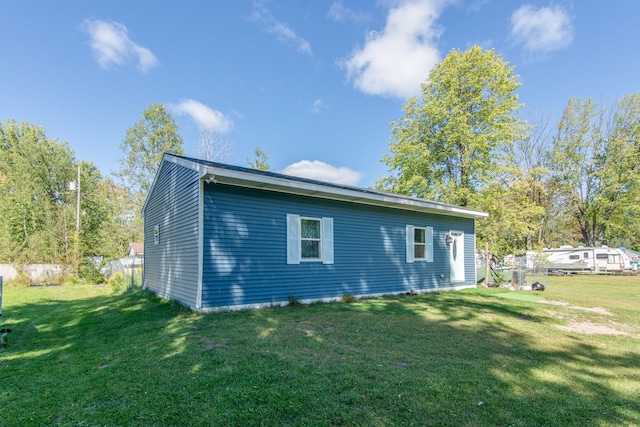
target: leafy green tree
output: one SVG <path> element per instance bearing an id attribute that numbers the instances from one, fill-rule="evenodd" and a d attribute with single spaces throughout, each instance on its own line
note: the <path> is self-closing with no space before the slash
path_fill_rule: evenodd
<path id="1" fill-rule="evenodd" d="M 143 111 L 142 118 L 127 131 L 125 139 L 120 145 L 124 157 L 119 159 L 121 169 L 116 175 L 121 178 L 128 193 L 128 210 L 124 215 L 128 220 L 131 236 L 142 236 L 143 221 L 141 215 L 141 209 L 147 194 L 153 182 L 159 164 L 165 152 L 184 156 L 183 139 L 178 133 L 179 127 L 173 116 L 160 102 L 152 105 Z"/>
<path id="2" fill-rule="evenodd" d="M 250 168 L 263 171 L 271 172 L 274 170 L 268 163 L 268 153 L 257 146 L 254 151 L 255 158 L 252 162 L 248 157 L 247 159 L 247 163 Z"/>
<path id="3" fill-rule="evenodd" d="M 6 120 L 0 127 L 0 215 L 3 219 L 0 223 L 0 262 L 7 262 L 19 266 L 32 263 L 58 263 L 67 265 L 76 269 L 86 256 L 104 256 L 115 258 L 123 256 L 134 234 L 128 209 L 131 205 L 129 195 L 124 188 L 103 177 L 95 166 L 87 161 L 78 163 L 67 143 L 47 138 L 43 128 L 26 122 L 17 124 L 12 120 Z M 68 184 L 77 181 L 78 165 L 81 173 L 80 184 L 80 234 L 76 234 L 77 191 Z"/>
<path id="4" fill-rule="evenodd" d="M 3 244 L 0 250 L 0 256 L 4 261 L 19 264 L 38 262 L 53 263 L 69 261 L 73 255 L 73 213 L 74 199 L 67 189 L 68 182 L 72 180 L 75 172 L 73 154 L 67 143 L 47 138 L 43 128 L 25 122 L 17 124 L 12 120 L 6 120 L 0 127 L 0 215 L 3 219 L 0 233 Z"/>
<path id="5" fill-rule="evenodd" d="M 128 214 L 131 202 L 129 193 L 110 179 L 103 176 L 94 164 L 89 162 L 81 162 L 81 216 L 80 239 L 81 253 L 84 257 L 89 256 L 103 256 L 109 259 L 116 259 L 125 256 L 129 242 L 136 241 L 142 237 L 136 233 L 139 224 L 133 222 L 132 216 Z"/>
<path id="6" fill-rule="evenodd" d="M 478 220 L 477 225 L 477 237 L 481 248 L 485 242 L 489 243 L 492 252 L 499 256 L 520 252 L 524 249 L 531 249 L 535 246 L 534 241 L 539 235 L 541 224 L 545 214 L 545 209 L 538 201 L 532 198 L 532 188 L 531 183 L 528 179 L 522 178 L 513 181 L 507 185 L 499 181 L 495 181 L 487 186 L 474 204 L 475 207 L 489 213 L 489 218 Z M 533 192 L 537 191 L 534 186 Z"/>
<path id="7" fill-rule="evenodd" d="M 105 203 L 108 214 L 109 221 L 102 226 L 100 230 L 100 238 L 103 254 L 111 259 L 116 259 L 125 256 L 130 242 L 140 242 L 143 240 L 142 221 L 141 215 L 132 215 L 130 208 L 132 204 L 131 195 L 125 188 L 106 178 L 98 187 L 98 196 L 103 204 Z"/>
<path id="8" fill-rule="evenodd" d="M 422 86 L 422 99 L 410 98 L 404 108 L 405 118 L 392 123 L 392 142 L 390 146 L 391 154 L 383 156 L 383 162 L 387 164 L 392 175 L 379 181 L 376 187 L 393 191 L 464 206 L 469 206 L 479 193 L 493 178 L 498 167 L 501 163 L 505 147 L 524 135 L 524 122 L 515 116 L 520 106 L 516 90 L 520 85 L 513 68 L 492 50 L 484 51 L 477 45 L 465 52 L 453 49 L 442 62 L 435 66 Z"/>
<path id="9" fill-rule="evenodd" d="M 183 139 L 178 133 L 179 127 L 173 116 L 160 102 L 152 105 L 143 111 L 142 118 L 129 129 L 124 140 L 119 146 L 125 156 L 119 160 L 121 168 L 117 175 L 124 180 L 125 186 L 133 193 L 141 193 L 146 195 L 153 181 L 158 166 L 165 152 L 184 156 Z"/>
<path id="10" fill-rule="evenodd" d="M 495 200 L 492 210 L 481 203 L 481 207 L 490 213 L 495 230 L 500 236 L 497 240 L 503 248 L 510 248 L 506 253 L 513 253 L 525 249 L 529 250 L 543 247 L 547 228 L 547 211 L 549 206 L 548 171 L 544 166 L 544 155 L 551 142 L 552 134 L 551 117 L 530 118 L 525 137 L 514 140 L 513 144 L 506 145 L 506 159 L 503 175 L 482 192 L 482 201 Z M 513 220 L 506 225 L 500 219 L 501 215 Z M 495 189 L 497 183 L 500 189 Z"/>
<path id="11" fill-rule="evenodd" d="M 640 197 L 636 196 L 636 201 L 633 203 L 627 203 L 614 212 L 611 218 L 611 221 L 607 228 L 606 240 L 610 246 L 629 248 L 640 252 Z"/>
<path id="12" fill-rule="evenodd" d="M 633 216 L 640 198 L 640 95 L 633 94 L 622 97 L 612 108 L 607 108 L 590 99 L 571 98 L 558 125 L 558 133 L 546 161 L 553 178 L 554 205 L 573 220 L 577 241 L 589 246 L 599 245 L 606 241 L 610 231 L 625 228 L 624 218 L 620 216 L 620 212 L 627 212 Z"/>

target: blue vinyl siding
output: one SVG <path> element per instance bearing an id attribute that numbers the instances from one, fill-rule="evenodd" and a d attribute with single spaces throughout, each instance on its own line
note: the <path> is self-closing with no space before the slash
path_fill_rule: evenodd
<path id="1" fill-rule="evenodd" d="M 147 202 L 144 213 L 145 260 L 144 285 L 161 296 L 178 300 L 192 307 L 196 306 L 199 258 L 199 177 L 196 171 L 168 162 L 163 162 L 154 185 L 154 190 Z M 159 225 L 160 242 L 154 245 L 154 228 Z"/>
<path id="2" fill-rule="evenodd" d="M 444 237 L 451 229 L 465 232 L 465 265 L 466 283 L 475 284 L 474 231 L 473 219 L 436 215 L 250 189 L 214 184 L 206 184 L 204 198 L 204 228 L 202 308 L 266 303 L 286 301 L 288 297 L 303 299 L 335 298 L 346 294 L 357 295 L 369 295 L 441 288 L 450 286 L 448 249 Z M 298 264 L 287 264 L 287 214 L 333 219 L 334 264 L 323 264 L 319 262 L 305 262 Z M 424 227 L 433 227 L 433 262 L 418 261 L 406 263 L 406 224 Z"/>

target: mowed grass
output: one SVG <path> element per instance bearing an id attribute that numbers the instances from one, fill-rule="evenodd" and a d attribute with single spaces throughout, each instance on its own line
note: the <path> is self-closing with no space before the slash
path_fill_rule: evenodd
<path id="1" fill-rule="evenodd" d="M 457 292 L 394 296 L 360 301 L 199 315 L 140 290 L 114 296 L 108 287 L 74 286 L 39 288 L 5 286 L 1 326 L 13 329 L 7 345 L 0 349 L 0 426 L 72 426 L 327 425 L 392 426 L 400 425 L 503 426 L 605 426 L 640 425 L 640 277 L 573 277 L 551 278 L 546 291 L 534 294 L 545 299 L 497 298 L 507 290 L 473 289 Z"/>

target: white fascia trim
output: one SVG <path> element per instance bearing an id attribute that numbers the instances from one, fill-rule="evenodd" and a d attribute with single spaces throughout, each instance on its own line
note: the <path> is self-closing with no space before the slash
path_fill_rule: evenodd
<path id="1" fill-rule="evenodd" d="M 294 180 L 266 175 L 262 175 L 208 166 L 204 166 L 207 172 L 202 176 L 206 181 L 239 186 L 328 199 L 353 202 L 378 206 L 418 211 L 459 217 L 474 218 L 488 218 L 488 213 L 460 207 L 414 198 L 399 196 L 388 193 L 369 193 L 345 188 L 326 186 L 321 184 Z"/>

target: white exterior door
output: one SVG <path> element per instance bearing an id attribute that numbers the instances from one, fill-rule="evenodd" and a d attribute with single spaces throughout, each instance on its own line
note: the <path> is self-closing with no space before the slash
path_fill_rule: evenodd
<path id="1" fill-rule="evenodd" d="M 465 282 L 465 271 L 464 248 L 464 233 L 459 231 L 450 231 L 452 241 L 449 247 L 450 257 L 450 282 Z"/>

